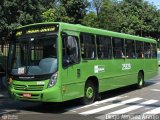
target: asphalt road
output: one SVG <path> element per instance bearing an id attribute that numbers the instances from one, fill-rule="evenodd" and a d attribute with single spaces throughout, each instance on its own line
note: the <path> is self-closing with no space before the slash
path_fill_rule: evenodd
<path id="1" fill-rule="evenodd" d="M 115 118 L 119 119 L 122 118 L 128 120 L 128 119 L 133 120 L 141 120 L 145 119 L 149 120 L 151 119 L 160 120 L 160 107 L 160 73 L 159 71 L 159 75 L 148 81 L 146 81 L 145 87 L 142 89 L 136 89 L 132 86 L 130 86 L 102 93 L 102 100 L 94 102 L 93 104 L 84 106 L 80 104 L 79 100 L 75 100 L 62 103 L 42 104 L 43 103 L 30 102 L 14 101 L 8 98 L 6 98 L 0 99 L 0 120 L 27 120 L 31 119 L 38 120 L 81 120 L 100 120 L 111 119 L 111 116 L 114 120 Z"/>

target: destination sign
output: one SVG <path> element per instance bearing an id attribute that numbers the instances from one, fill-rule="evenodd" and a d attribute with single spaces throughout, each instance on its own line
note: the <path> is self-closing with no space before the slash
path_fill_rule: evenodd
<path id="1" fill-rule="evenodd" d="M 51 25 L 50 26 L 48 25 L 46 26 L 37 26 L 31 27 L 23 28 L 19 30 L 17 30 L 16 35 L 17 36 L 25 35 L 37 33 L 49 32 L 53 32 L 58 31 L 57 28 L 58 30 L 58 25 L 55 26 Z"/>

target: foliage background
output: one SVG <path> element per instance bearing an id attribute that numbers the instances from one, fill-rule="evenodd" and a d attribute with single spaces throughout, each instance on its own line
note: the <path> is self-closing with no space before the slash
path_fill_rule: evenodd
<path id="1" fill-rule="evenodd" d="M 160 37 L 160 10 L 156 8 L 157 7 L 143 0 L 24 0 L 26 1 L 18 0 L 1 0 L 0 3 L 0 41 L 7 40 L 12 30 L 20 26 L 33 23 L 42 22 L 55 22 L 53 21 L 72 23 L 76 24 L 80 24 L 92 27 L 110 30 L 118 32 L 126 33 L 146 37 L 151 37 L 159 41 Z"/>

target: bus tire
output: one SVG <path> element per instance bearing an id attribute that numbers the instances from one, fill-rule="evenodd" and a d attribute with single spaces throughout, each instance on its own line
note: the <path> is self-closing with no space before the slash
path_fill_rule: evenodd
<path id="1" fill-rule="evenodd" d="M 85 86 L 84 91 L 84 97 L 82 99 L 82 104 L 86 104 L 85 105 L 93 103 L 96 97 L 96 89 L 93 83 L 94 82 L 88 81 Z"/>
<path id="2" fill-rule="evenodd" d="M 143 88 L 144 84 L 144 77 L 142 73 L 143 72 L 139 72 L 138 74 L 138 78 L 137 85 L 136 85 L 138 89 L 139 89 Z"/>

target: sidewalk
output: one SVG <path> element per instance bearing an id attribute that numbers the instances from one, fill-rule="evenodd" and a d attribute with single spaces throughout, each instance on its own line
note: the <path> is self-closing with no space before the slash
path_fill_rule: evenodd
<path id="1" fill-rule="evenodd" d="M 6 91 L 0 91 L 0 99 L 8 98 L 9 96 L 8 97 L 8 92 Z"/>

